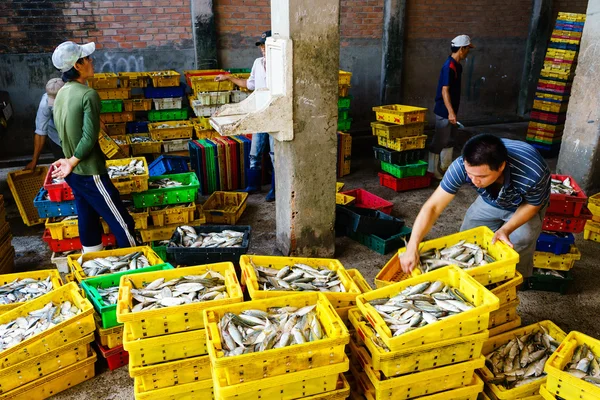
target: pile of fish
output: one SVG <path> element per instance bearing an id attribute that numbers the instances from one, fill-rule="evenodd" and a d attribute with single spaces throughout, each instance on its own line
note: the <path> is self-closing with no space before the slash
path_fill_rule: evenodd
<path id="1" fill-rule="evenodd" d="M 78 216 L 68 216 L 64 217 L 51 217 L 49 223 L 56 223 L 64 221 L 73 220 L 77 220 L 78 218 Z"/>
<path id="2" fill-rule="evenodd" d="M 157 129 L 170 129 L 184 127 L 189 127 L 190 125 L 186 123 L 176 123 L 172 124 L 160 124 L 155 126 L 154 128 Z"/>
<path id="3" fill-rule="evenodd" d="M 338 275 L 337 271 L 329 269 L 323 266 L 312 267 L 304 264 L 298 263 L 291 266 L 285 266 L 281 269 L 275 269 L 263 266 L 257 266 L 250 260 L 258 279 L 259 286 L 264 290 L 289 291 L 309 291 L 332 292 L 347 292 Z"/>
<path id="4" fill-rule="evenodd" d="M 126 139 L 121 139 L 113 136 L 112 138 L 115 143 L 119 145 L 125 145 L 127 144 Z"/>
<path id="5" fill-rule="evenodd" d="M 222 346 L 225 356 L 232 356 L 280 348 L 315 341 L 326 338 L 315 310 L 315 305 L 300 308 L 292 307 L 276 307 L 270 308 L 265 311 L 255 309 L 245 310 L 240 314 L 226 313 L 219 322 L 219 330 L 222 340 Z"/>
<path id="6" fill-rule="evenodd" d="M 118 298 L 119 286 L 113 286 L 115 287 L 102 288 L 98 287 L 96 289 L 101 298 L 102 302 L 106 305 L 115 305 L 117 302 Z"/>
<path id="7" fill-rule="evenodd" d="M 176 241 L 169 241 L 168 247 L 182 247 L 205 248 L 225 248 L 238 247 L 242 246 L 244 233 L 230 230 L 224 230 L 221 232 L 197 233 L 193 227 L 184 225 L 176 228 L 176 230 L 179 235 L 176 239 Z"/>
<path id="8" fill-rule="evenodd" d="M 229 297 L 226 287 L 224 277 L 216 271 L 208 271 L 201 275 L 189 275 L 167 281 L 163 278 L 159 278 L 148 284 L 140 288 L 136 288 L 134 283 L 130 281 L 133 287 L 132 292 L 132 312 L 142 311 L 213 300 L 225 299 Z"/>
<path id="9" fill-rule="evenodd" d="M 19 317 L 5 324 L 0 325 L 0 352 L 17 345 L 26 340 L 75 316 L 81 312 L 79 308 L 68 301 L 55 305 L 51 302 L 46 304 L 44 307 L 30 312 L 27 317 Z"/>
<path id="10" fill-rule="evenodd" d="M 573 188 L 571 184 L 571 179 L 568 177 L 563 180 L 551 179 L 551 194 L 558 194 L 575 195 L 579 192 Z"/>
<path id="11" fill-rule="evenodd" d="M 107 273 L 115 273 L 130 270 L 134 270 L 150 266 L 148 259 L 142 252 L 135 252 L 120 256 L 111 256 L 103 258 L 96 258 L 85 261 L 82 265 L 82 269 L 87 276 L 90 277 Z"/>
<path id="12" fill-rule="evenodd" d="M 52 178 L 52 183 L 55 184 L 60 184 L 64 182 L 64 179 L 62 178 Z"/>
<path id="13" fill-rule="evenodd" d="M 130 139 L 131 143 L 139 143 L 146 142 L 150 142 L 153 140 L 148 136 L 136 136 L 132 135 L 129 139 Z"/>
<path id="14" fill-rule="evenodd" d="M 533 382 L 544 375 L 544 366 L 549 356 L 557 349 L 560 344 L 548 332 L 542 325 L 538 325 L 540 329 L 538 332 L 523 335 L 516 337 L 486 356 L 486 365 L 495 377 L 487 383 L 501 385 L 510 389 Z"/>
<path id="15" fill-rule="evenodd" d="M 438 249 L 436 248 L 420 253 L 420 268 L 422 272 L 429 272 L 445 266 L 454 265 L 467 269 L 477 267 L 495 262 L 494 258 L 492 258 L 486 250 L 475 244 L 462 240 L 450 247 Z"/>
<path id="16" fill-rule="evenodd" d="M 127 165 L 112 165 L 107 168 L 110 179 L 132 175 L 142 175 L 146 173 L 143 161 L 141 160 L 132 159 Z"/>
<path id="17" fill-rule="evenodd" d="M 547 269 L 534 268 L 534 272 L 533 270 L 534 275 L 542 275 L 556 277 L 554 278 L 566 279 L 566 275 L 563 275 L 563 273 L 555 270 Z"/>
<path id="18" fill-rule="evenodd" d="M 163 179 L 154 180 L 149 182 L 149 188 L 154 189 L 158 189 L 172 187 L 177 187 L 186 185 L 185 183 L 173 180 L 174 179 L 166 178 L 161 178 Z"/>
<path id="19" fill-rule="evenodd" d="M 383 318 L 395 337 L 427 325 L 474 308 L 473 304 L 457 289 L 449 286 L 440 280 L 432 282 L 424 282 L 413 286 L 409 286 L 393 297 L 376 299 L 368 301 Z"/>
<path id="20" fill-rule="evenodd" d="M 178 208 L 183 207 L 188 208 L 194 206 L 195 208 L 195 203 L 192 202 L 188 204 L 175 204 L 160 206 L 154 206 L 149 209 L 152 211 L 157 211 L 166 210 L 174 208 Z"/>
<path id="21" fill-rule="evenodd" d="M 563 370 L 576 377 L 594 385 L 600 388 L 600 360 L 586 344 L 582 344 L 576 348 L 570 362 L 565 367 Z"/>
<path id="22" fill-rule="evenodd" d="M 17 278 L 13 281 L 0 286 L 0 305 L 5 305 L 15 303 L 25 302 L 36 298 L 53 290 L 54 288 L 50 275 L 45 279 L 41 280 L 30 278 L 25 278 L 21 279 Z"/>

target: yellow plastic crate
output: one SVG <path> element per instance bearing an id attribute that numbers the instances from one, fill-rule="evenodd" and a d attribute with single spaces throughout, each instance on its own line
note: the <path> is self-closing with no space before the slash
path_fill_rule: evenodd
<path id="1" fill-rule="evenodd" d="M 123 276 L 120 282 L 119 299 L 117 305 L 117 319 L 120 323 L 124 323 L 126 332 L 132 340 L 204 328 L 204 321 L 202 317 L 202 311 L 207 308 L 220 305 L 232 307 L 234 303 L 242 302 L 243 296 L 235 271 L 234 265 L 230 262 L 225 262 L 184 268 L 128 275 Z M 158 309 L 135 312 L 131 312 L 132 302 L 131 288 L 135 287 L 139 288 L 161 277 L 167 280 L 189 275 L 200 275 L 210 270 L 218 272 L 224 276 L 229 298 L 181 305 Z"/>
<path id="2" fill-rule="evenodd" d="M 191 122 L 182 120 L 183 121 L 167 121 L 151 123 L 148 124 L 148 128 L 152 139 L 157 140 L 186 139 L 191 139 L 193 135 L 193 125 Z"/>
<path id="3" fill-rule="evenodd" d="M 10 348 L 0 352 L 0 368 L 6 368 L 60 347 L 79 338 L 89 335 L 94 330 L 93 311 L 92 304 L 86 299 L 82 297 L 76 283 L 70 283 L 26 303 L 21 306 L 0 315 L 0 325 L 4 324 L 22 316 L 26 316 L 29 312 L 44 307 L 48 302 L 61 303 L 68 300 L 80 309 L 81 313 L 45 331 L 33 336 Z"/>
<path id="4" fill-rule="evenodd" d="M 564 124 L 560 125 L 547 124 L 543 123 L 530 121 L 528 127 L 530 129 L 531 129 L 556 132 L 562 132 L 564 129 Z"/>
<path id="5" fill-rule="evenodd" d="M 106 133 L 110 136 L 114 136 L 125 135 L 126 133 L 126 123 L 106 123 L 108 124 L 104 124 L 105 130 L 106 128 Z"/>
<path id="6" fill-rule="evenodd" d="M 425 118 L 427 110 L 426 108 L 416 107 L 396 104 L 394 105 L 388 105 L 373 107 L 373 111 L 375 111 L 377 121 L 382 121 L 401 125 L 405 125 L 425 122 Z"/>
<path id="7" fill-rule="evenodd" d="M 143 209 L 141 210 L 135 210 L 135 212 L 129 211 L 129 215 L 133 218 L 134 222 L 134 229 L 138 230 L 141 229 L 147 229 L 148 225 L 148 221 L 149 213 L 147 209 Z M 100 220 L 103 230 L 104 234 L 110 233 L 110 229 L 107 222 L 101 218 Z"/>
<path id="8" fill-rule="evenodd" d="M 17 279 L 24 279 L 26 278 L 40 280 L 44 280 L 50 277 L 54 290 L 64 285 L 63 282 L 57 269 L 47 269 L 45 270 L 40 270 L 7 274 L 0 274 L 0 286 L 10 283 Z M 11 310 L 27 303 L 28 302 L 21 302 L 19 303 L 4 304 L 0 305 L 0 314 Z M 0 384 L 0 389 L 4 387 Z"/>
<path id="9" fill-rule="evenodd" d="M 194 220 L 194 216 L 196 209 L 196 204 L 191 202 L 191 205 L 186 204 L 173 206 L 168 206 L 171 208 L 153 207 L 148 208 L 149 214 L 152 218 L 152 225 L 156 227 L 160 227 L 173 224 L 187 224 Z M 163 208 L 161 209 L 155 209 L 157 208 Z"/>
<path id="10" fill-rule="evenodd" d="M 47 167 L 38 166 L 33 170 L 21 170 L 9 172 L 7 176 L 7 182 L 22 219 L 27 226 L 31 226 L 44 223 L 45 219 L 40 218 L 33 202 L 43 184 L 48 171 Z"/>
<path id="11" fill-rule="evenodd" d="M 339 70 L 339 74 L 338 83 L 339 86 L 350 85 L 351 81 L 352 73 L 347 71 Z"/>
<path id="12" fill-rule="evenodd" d="M 489 336 L 492 337 L 499 335 L 503 333 L 517 328 L 521 326 L 521 320 L 520 316 L 517 315 L 516 319 L 507 322 L 503 324 L 497 326 L 493 328 L 488 329 L 489 333 Z"/>
<path id="13" fill-rule="evenodd" d="M 600 223 L 594 221 L 588 220 L 585 225 L 585 229 L 594 233 L 600 233 Z M 573 252 L 573 248 L 574 246 L 571 247 L 571 252 Z"/>
<path id="14" fill-rule="evenodd" d="M 121 99 L 123 100 L 131 98 L 131 88 L 115 88 L 113 89 L 102 89 L 96 90 L 101 100 L 114 100 Z"/>
<path id="15" fill-rule="evenodd" d="M 146 229 L 139 230 L 140 235 L 144 243 L 149 243 L 154 241 L 169 240 L 172 236 L 179 224 L 160 227 L 150 227 Z M 194 225 L 198 225 L 198 221 L 194 221 Z"/>
<path id="16" fill-rule="evenodd" d="M 41 379 L 36 380 L 16 389 L 0 395 L 0 400 L 42 400 L 50 397 L 71 387 L 81 383 L 94 377 L 95 373 L 94 367 L 97 357 L 94 351 L 90 349 L 90 356 L 84 360 L 63 368 Z"/>
<path id="17" fill-rule="evenodd" d="M 82 256 L 82 263 L 97 258 L 103 258 L 111 256 L 121 256 L 137 252 L 142 252 L 148 260 L 151 266 L 165 263 L 149 246 L 138 246 L 136 247 L 122 248 L 110 250 L 106 250 L 95 252 L 91 252 L 83 254 L 71 254 L 67 256 L 67 261 L 69 266 L 74 274 L 75 278 L 79 282 L 84 279 L 90 278 L 91 277 L 86 275 L 77 259 Z"/>
<path id="18" fill-rule="evenodd" d="M 566 80 L 570 80 L 574 72 L 551 69 L 542 69 L 541 72 L 541 77 L 555 78 L 557 79 Z"/>
<path id="19" fill-rule="evenodd" d="M 175 71 L 171 70 L 165 71 L 148 72 L 148 76 L 152 81 L 154 87 L 165 87 L 180 86 L 180 80 L 181 74 Z"/>
<path id="20" fill-rule="evenodd" d="M 142 390 L 149 391 L 176 386 L 177 385 L 191 383 L 195 381 L 202 381 L 211 378 L 211 366 L 209 356 L 200 356 L 175 361 L 171 361 L 158 364 L 140 367 L 133 367 L 130 363 L 129 368 L 130 376 L 138 380 Z"/>
<path id="21" fill-rule="evenodd" d="M 133 159 L 142 161 L 144 167 L 145 173 L 141 175 L 134 175 L 112 178 L 111 180 L 121 195 L 126 194 L 141 192 L 148 190 L 148 180 L 149 178 L 148 165 L 144 157 L 134 157 L 130 158 L 106 161 L 106 166 L 120 166 L 129 164 Z"/>
<path id="22" fill-rule="evenodd" d="M 392 140 L 401 138 L 405 137 L 416 136 L 420 136 L 424 134 L 425 123 L 418 123 L 406 125 L 400 125 L 391 123 L 381 122 L 371 122 L 372 131 L 373 135 L 384 137 L 385 139 Z"/>
<path id="23" fill-rule="evenodd" d="M 396 139 L 387 139 L 381 136 L 377 136 L 378 143 L 379 145 L 393 150 L 400 151 L 412 150 L 425 148 L 425 145 L 427 137 L 425 134 L 420 136 L 413 136 Z"/>
<path id="24" fill-rule="evenodd" d="M 140 88 L 144 88 L 148 86 L 148 82 L 149 72 L 120 72 L 116 75 L 118 75 L 120 86 L 124 88 L 133 88 L 135 87 Z"/>
<path id="25" fill-rule="evenodd" d="M 91 350 L 89 345 L 94 339 L 93 333 L 50 351 L 4 369 L 0 375 L 0 394 L 3 394 L 34 381 L 42 378 L 65 367 L 88 358 Z"/>
<path id="26" fill-rule="evenodd" d="M 546 53 L 546 57 L 551 58 L 566 60 L 572 61 L 573 60 L 577 57 L 577 51 L 559 49 L 555 49 L 549 48 Z"/>
<path id="27" fill-rule="evenodd" d="M 550 321 L 543 321 L 541 322 L 513 330 L 490 338 L 483 346 L 483 354 L 487 355 L 516 337 L 523 335 L 542 331 L 540 325 L 544 327 L 554 339 L 560 342 L 564 340 L 566 335 L 560 328 Z M 494 376 L 487 366 L 483 366 L 479 371 L 480 375 L 486 384 L 486 388 L 499 400 L 503 400 L 520 399 L 525 397 L 538 395 L 540 385 L 546 383 L 546 377 L 542 377 L 534 382 L 527 384 L 508 390 L 503 386 L 493 384 L 489 382 Z M 546 365 L 551 361 L 552 357 L 548 361 Z"/>
<path id="28" fill-rule="evenodd" d="M 349 333 L 336 313 L 326 296 L 322 293 L 307 293 L 300 294 L 214 307 L 204 311 L 204 321 L 207 331 L 207 346 L 216 382 L 222 387 L 234 387 L 243 382 L 258 385 L 264 379 L 281 378 L 295 372 L 320 369 L 319 367 L 331 366 L 343 362 L 345 357 L 344 349 L 349 340 Z M 227 313 L 240 314 L 243 310 L 256 309 L 265 311 L 269 308 L 287 306 L 302 307 L 316 304 L 316 313 L 326 337 L 317 341 L 260 352 L 224 357 L 218 325 L 222 317 Z"/>
<path id="29" fill-rule="evenodd" d="M 93 77 L 87 79 L 88 86 L 94 89 L 116 89 L 118 86 L 118 78 L 117 74 L 108 72 L 110 73 L 94 73 Z"/>
<path id="30" fill-rule="evenodd" d="M 242 283 L 246 285 L 250 298 L 254 300 L 265 299 L 291 295 L 298 292 L 292 291 L 262 290 L 261 286 L 252 264 L 279 270 L 285 267 L 300 263 L 312 267 L 322 266 L 337 272 L 339 279 L 345 288 L 347 292 L 322 292 L 332 304 L 334 308 L 346 307 L 354 305 L 356 296 L 362 293 L 351 277 L 349 276 L 341 262 L 335 259 L 290 257 L 242 255 L 240 258 L 241 277 Z"/>
<path id="31" fill-rule="evenodd" d="M 162 145 L 162 141 L 157 141 L 153 140 L 144 142 L 132 142 L 132 137 L 145 137 L 150 138 L 150 135 L 145 133 L 140 133 L 136 134 L 131 134 L 127 135 L 127 142 L 130 146 L 131 150 L 131 154 L 135 156 L 139 155 L 159 153 L 161 152 Z"/>
<path id="32" fill-rule="evenodd" d="M 545 384 L 544 384 L 540 386 L 539 395 L 540 393 L 540 399 L 551 400 L 556 400 L 556 397 L 549 392 L 548 391 Z"/>
<path id="33" fill-rule="evenodd" d="M 346 271 L 363 294 L 373 290 L 369 284 L 366 281 L 360 272 L 356 269 L 348 269 Z M 346 307 L 339 307 L 334 309 L 340 318 L 348 328 L 352 328 L 349 318 L 349 311 L 357 306 L 351 305 Z"/>
<path id="34" fill-rule="evenodd" d="M 102 323 L 99 316 L 96 312 L 94 315 L 94 319 L 96 327 L 96 336 L 100 341 L 101 345 L 110 349 L 123 345 L 123 324 L 112 328 L 104 329 L 102 327 Z"/>
<path id="35" fill-rule="evenodd" d="M 195 381 L 191 383 L 177 383 L 176 385 L 154 390 L 145 391 L 141 385 L 141 380 L 138 378 L 134 378 L 134 394 L 136 400 L 194 400 L 203 399 L 205 400 L 214 399 L 213 388 L 213 382 L 211 378 L 205 380 Z"/>
<path id="36" fill-rule="evenodd" d="M 586 14 L 574 13 L 563 12 L 559 12 L 558 15 L 557 19 L 559 20 L 563 20 L 577 22 L 585 22 L 586 20 Z"/>
<path id="37" fill-rule="evenodd" d="M 571 245 L 569 253 L 558 255 L 551 252 L 534 252 L 534 256 L 533 263 L 535 268 L 550 269 L 564 271 L 569 271 L 573 267 L 575 262 L 581 259 L 581 254 L 575 245 Z"/>
<path id="38" fill-rule="evenodd" d="M 350 196 L 339 193 L 336 193 L 336 204 L 344 205 L 348 205 L 352 204 L 355 200 L 355 197 Z"/>
<path id="39" fill-rule="evenodd" d="M 100 120 L 104 123 L 117 123 L 130 122 L 134 120 L 134 112 L 121 112 L 119 113 L 104 113 L 100 114 Z"/>
<path id="40" fill-rule="evenodd" d="M 534 97 L 538 97 L 544 99 L 549 99 L 559 101 L 568 101 L 569 99 L 569 95 L 557 94 L 553 94 L 540 92 L 536 92 Z"/>
<path id="41" fill-rule="evenodd" d="M 349 313 L 349 319 L 360 340 L 357 344 L 365 346 L 364 352 L 359 351 L 357 355 L 361 365 L 370 363 L 374 371 L 379 371 L 387 377 L 392 377 L 422 371 L 471 360 L 480 357 L 483 344 L 488 338 L 488 332 L 484 331 L 473 335 L 446 340 L 434 343 L 391 352 L 387 352 L 374 344 L 371 337 L 376 333 L 358 309 L 354 308 Z"/>
<path id="42" fill-rule="evenodd" d="M 194 123 L 194 128 L 195 138 L 199 140 L 200 139 L 210 139 L 221 136 L 218 132 L 212 129 L 209 129 L 205 130 L 201 129 L 199 125 L 195 124 Z"/>
<path id="43" fill-rule="evenodd" d="M 494 233 L 488 227 L 483 226 L 428 241 L 422 242 L 419 249 L 422 252 L 435 248 L 449 247 L 463 240 L 479 245 L 489 253 L 496 261 L 480 267 L 471 268 L 465 271 L 483 285 L 488 285 L 499 282 L 505 281 L 514 277 L 516 273 L 516 265 L 519 259 L 518 253 L 507 245 L 498 240 L 495 244 L 491 243 Z M 406 278 L 400 267 L 398 255 L 405 252 L 406 248 L 401 248 L 381 270 L 375 278 L 375 283 L 378 288 L 386 285 Z M 415 269 L 412 274 L 414 276 L 420 274 L 419 270 Z"/>
<path id="44" fill-rule="evenodd" d="M 78 219 L 63 220 L 55 222 L 56 218 L 47 218 L 45 226 L 49 231 L 52 239 L 61 240 L 69 238 L 75 238 L 79 237 L 78 223 Z"/>
<path id="45" fill-rule="evenodd" d="M 586 229 L 584 229 L 584 239 L 587 240 L 595 241 L 600 243 L 600 234 L 590 230 Z"/>
<path id="46" fill-rule="evenodd" d="M 124 157 L 113 157 L 113 159 L 123 159 L 129 157 L 130 157 L 131 147 L 127 139 L 127 135 L 113 135 L 111 137 L 115 143 L 120 149 L 121 153 Z"/>
<path id="47" fill-rule="evenodd" d="M 247 207 L 247 203 L 248 193 L 240 192 L 232 192 L 214 191 L 203 205 L 204 212 L 207 223 L 220 224 L 228 224 L 235 225 Z"/>
<path id="48" fill-rule="evenodd" d="M 517 299 L 508 303 L 502 305 L 498 310 L 490 312 L 488 328 L 491 329 L 516 319 L 518 315 L 517 309 L 520 301 L 517 297 Z"/>
<path id="49" fill-rule="evenodd" d="M 343 188 L 345 184 L 340 182 L 336 182 L 336 193 L 341 191 Z"/>
<path id="50" fill-rule="evenodd" d="M 140 98 L 142 99 L 129 99 L 123 100 L 124 111 L 128 112 L 143 111 L 148 111 L 152 109 L 152 99 Z"/>
<path id="51" fill-rule="evenodd" d="M 349 93 L 349 88 L 350 90 L 351 85 L 341 85 L 343 86 L 339 86 L 339 90 L 338 93 L 339 97 L 347 97 Z"/>
<path id="52" fill-rule="evenodd" d="M 523 276 L 517 271 L 514 278 L 509 279 L 503 282 L 500 282 L 497 287 L 496 284 L 491 284 L 496 287 L 487 287 L 491 292 L 499 298 L 501 307 L 505 304 L 509 303 L 518 299 L 517 288 L 519 285 L 523 283 Z"/>
<path id="53" fill-rule="evenodd" d="M 201 356 L 207 354 L 206 341 L 206 333 L 205 329 L 198 329 L 193 331 L 169 334 L 168 337 L 160 336 L 134 340 L 128 332 L 124 332 L 123 345 L 124 349 L 129 352 L 129 364 L 130 368 L 157 364 L 180 359 Z"/>
<path id="54" fill-rule="evenodd" d="M 234 89 L 234 83 L 227 80 L 218 82 L 214 80 L 216 75 L 207 75 L 203 76 L 191 76 L 187 77 L 188 82 L 190 85 L 194 93 L 207 92 L 230 91 Z"/>
<path id="55" fill-rule="evenodd" d="M 349 369 L 348 359 L 344 356 L 344 360 L 340 363 L 293 372 L 289 372 L 284 375 L 268 377 L 255 381 L 245 382 L 229 386 L 221 385 L 224 379 L 218 371 L 213 372 L 213 380 L 215 397 L 221 400 L 236 400 L 240 399 L 249 400 L 274 399 L 289 400 L 315 396 L 314 398 L 337 389 L 339 375 Z"/>
<path id="56" fill-rule="evenodd" d="M 102 151 L 105 155 L 107 159 L 111 159 L 124 158 L 127 156 L 123 150 L 113 139 L 114 138 L 110 136 L 105 132 L 101 128 L 98 139 L 98 142 Z"/>
<path id="57" fill-rule="evenodd" d="M 539 100 L 534 100 L 533 105 L 533 109 L 547 111 L 557 113 L 566 112 L 568 107 L 568 103 L 556 103 L 547 101 Z"/>
<path id="58" fill-rule="evenodd" d="M 190 118 L 190 120 L 194 125 L 198 125 L 199 129 L 202 130 L 209 130 L 213 129 L 209 121 L 210 117 L 192 117 L 194 118 Z"/>
<path id="59" fill-rule="evenodd" d="M 347 398 L 350 394 L 351 388 L 349 383 L 343 373 L 338 376 L 337 389 L 327 392 L 310 396 L 303 397 L 304 400 L 343 400 Z"/>
<path id="60" fill-rule="evenodd" d="M 357 304 L 363 314 L 379 334 L 390 350 L 395 351 L 419 345 L 434 343 L 442 340 L 471 335 L 486 330 L 488 326 L 490 312 L 497 310 L 499 306 L 499 299 L 459 267 L 449 266 L 424 274 L 357 296 Z M 379 298 L 394 296 L 405 288 L 422 282 L 440 280 L 452 287 L 456 288 L 473 303 L 474 308 L 429 325 L 410 331 L 393 338 L 389 328 L 381 316 L 368 301 Z"/>

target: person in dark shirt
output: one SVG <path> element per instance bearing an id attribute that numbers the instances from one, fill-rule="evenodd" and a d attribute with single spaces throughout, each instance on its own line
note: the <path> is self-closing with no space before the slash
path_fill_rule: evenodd
<path id="1" fill-rule="evenodd" d="M 429 172 L 433 173 L 437 179 L 441 179 L 445 171 L 449 166 L 452 161 L 452 154 L 453 148 L 450 144 L 456 133 L 457 125 L 457 116 L 460 103 L 462 66 L 460 62 L 468 57 L 470 49 L 474 47 L 471 42 L 470 37 L 466 35 L 459 35 L 452 40 L 451 45 L 451 54 L 444 64 L 441 70 L 436 94 L 434 110 L 436 122 L 435 125 L 435 133 L 429 151 Z"/>

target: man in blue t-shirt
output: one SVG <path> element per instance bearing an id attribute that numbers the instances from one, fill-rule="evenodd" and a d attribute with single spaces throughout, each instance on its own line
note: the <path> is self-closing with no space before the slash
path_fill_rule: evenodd
<path id="1" fill-rule="evenodd" d="M 451 54 L 444 64 L 441 70 L 436 94 L 434 110 L 436 120 L 434 137 L 430 146 L 429 163 L 429 172 L 433 173 L 437 179 L 441 179 L 445 171 L 449 166 L 452 161 L 452 154 L 453 148 L 450 144 L 451 140 L 455 136 L 457 124 L 457 115 L 460 103 L 462 66 L 460 62 L 468 57 L 470 49 L 474 47 L 471 42 L 470 37 L 466 35 L 459 35 L 452 40 L 451 45 Z"/>

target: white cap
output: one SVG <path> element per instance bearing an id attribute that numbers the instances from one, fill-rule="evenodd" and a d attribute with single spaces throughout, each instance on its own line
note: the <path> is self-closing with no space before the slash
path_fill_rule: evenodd
<path id="1" fill-rule="evenodd" d="M 459 35 L 452 40 L 451 45 L 453 47 L 463 47 L 467 46 L 471 48 L 472 48 L 476 47 L 472 45 L 470 37 L 467 35 Z"/>
<path id="2" fill-rule="evenodd" d="M 54 51 L 52 57 L 52 61 L 55 67 L 61 71 L 59 72 L 65 72 L 71 69 L 79 59 L 91 55 L 95 50 L 95 43 L 91 42 L 83 45 L 80 45 L 71 41 L 67 41 L 60 44 Z"/>
<path id="3" fill-rule="evenodd" d="M 47 82 L 46 87 L 46 92 L 48 96 L 47 100 L 49 106 L 53 106 L 55 98 L 58 92 L 64 85 L 64 83 L 61 78 L 52 78 Z"/>

